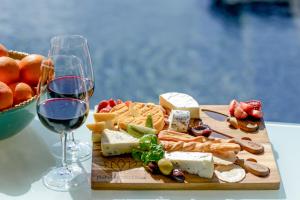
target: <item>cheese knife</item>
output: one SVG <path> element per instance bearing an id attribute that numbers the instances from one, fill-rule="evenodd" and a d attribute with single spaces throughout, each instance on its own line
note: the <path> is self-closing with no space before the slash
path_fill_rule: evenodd
<path id="1" fill-rule="evenodd" d="M 269 175 L 270 171 L 270 169 L 266 166 L 259 163 L 254 159 L 252 158 L 244 159 L 240 159 L 237 155 L 234 163 L 245 169 L 248 172 L 256 176 L 263 177 L 265 177 Z M 257 143 L 247 140 L 239 139 L 225 136 L 214 131 L 213 131 L 211 135 L 208 137 L 221 138 L 231 138 L 235 143 L 239 144 L 242 148 L 243 149 L 251 153 L 257 154 L 257 152 L 259 152 L 263 151 L 263 146 Z"/>
<path id="2" fill-rule="evenodd" d="M 243 159 L 237 158 L 235 162 L 235 164 L 236 164 L 243 168 L 248 172 L 256 176 L 263 177 L 265 177 L 269 175 L 270 173 L 270 169 L 266 166 L 259 163 L 254 159 Z"/>
<path id="3" fill-rule="evenodd" d="M 238 128 L 246 132 L 254 132 L 258 130 L 259 126 L 257 122 L 252 122 L 248 120 L 239 120 L 234 117 L 231 117 L 225 114 L 207 109 L 203 109 L 201 110 L 211 118 L 218 121 L 225 122 L 225 121 L 229 123 L 229 125 L 233 127 L 234 128 L 238 129 Z"/>

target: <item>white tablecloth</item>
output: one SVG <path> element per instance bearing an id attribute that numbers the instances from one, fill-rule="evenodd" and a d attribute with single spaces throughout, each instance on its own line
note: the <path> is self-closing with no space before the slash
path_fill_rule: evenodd
<path id="1" fill-rule="evenodd" d="M 56 161 L 49 151 L 49 146 L 54 143 L 59 141 L 59 135 L 53 133 L 47 130 L 36 118 L 29 126 L 20 133 L 8 139 L 0 141 L 0 200 L 13 199 L 32 200 L 37 199 L 50 200 L 66 200 L 70 199 L 77 200 L 100 199 L 287 199 L 296 200 L 300 199 L 300 187 L 298 182 L 300 178 L 300 125 L 294 124 L 272 123 L 267 123 L 267 128 L 273 147 L 277 163 L 282 179 L 282 183 L 279 190 L 263 191 L 238 191 L 234 190 L 218 191 L 126 191 L 115 191 L 107 190 L 95 191 L 91 190 L 89 180 L 91 169 L 91 158 L 81 163 L 84 168 L 88 178 L 86 184 L 75 190 L 67 192 L 57 192 L 47 189 L 43 184 L 41 180 L 42 176 L 50 167 L 54 166 Z M 76 130 L 76 137 L 84 141 L 90 142 L 91 134 L 84 125 L 80 129 Z M 87 120 L 92 121 L 92 113 Z"/>

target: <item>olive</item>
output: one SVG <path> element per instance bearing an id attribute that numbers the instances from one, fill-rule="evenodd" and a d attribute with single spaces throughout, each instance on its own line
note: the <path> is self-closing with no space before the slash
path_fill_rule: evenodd
<path id="1" fill-rule="evenodd" d="M 159 168 L 157 164 L 158 163 L 153 162 L 149 162 L 147 166 L 145 167 L 150 173 L 155 174 L 159 174 L 160 172 Z"/>
<path id="2" fill-rule="evenodd" d="M 163 159 L 165 158 L 161 159 L 158 161 L 158 165 L 159 169 L 160 170 L 162 174 L 166 175 L 170 175 L 173 170 L 173 165 L 171 161 L 167 159 Z"/>
<path id="3" fill-rule="evenodd" d="M 175 169 L 172 171 L 171 178 L 175 180 L 176 180 L 176 181 L 181 183 L 184 182 L 185 178 L 184 173 L 179 169 Z"/>

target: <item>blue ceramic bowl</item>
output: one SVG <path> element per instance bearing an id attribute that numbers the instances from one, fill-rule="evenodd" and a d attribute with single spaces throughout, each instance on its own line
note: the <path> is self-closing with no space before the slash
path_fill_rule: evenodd
<path id="1" fill-rule="evenodd" d="M 10 137 L 18 133 L 24 129 L 34 118 L 36 114 L 36 97 L 29 99 L 29 100 L 18 105 L 8 110 L 1 112 L 0 113 L 0 140 Z"/>
<path id="2" fill-rule="evenodd" d="M 0 140 L 10 137 L 18 133 L 26 127 L 34 118 L 36 114 L 36 96 L 11 108 L 3 111 L 0 111 Z M 13 51 L 9 51 L 9 56 L 15 59 L 21 59 L 27 55 L 29 55 L 25 53 Z"/>

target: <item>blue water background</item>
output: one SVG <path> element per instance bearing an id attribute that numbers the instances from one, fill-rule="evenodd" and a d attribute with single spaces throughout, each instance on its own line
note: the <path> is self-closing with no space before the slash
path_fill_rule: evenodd
<path id="1" fill-rule="evenodd" d="M 281 4 L 249 4 L 233 6 L 227 6 L 212 0 L 92 0 L 85 1 L 77 0 L 46 0 L 32 0 L 28 1 L 16 0 L 0 0 L 1 13 L 0 18 L 0 43 L 4 43 L 10 49 L 32 53 L 47 54 L 49 47 L 49 40 L 52 36 L 62 34 L 81 34 L 88 39 L 96 77 L 96 86 L 94 95 L 91 101 L 92 106 L 102 99 L 113 98 L 129 99 L 137 101 L 158 101 L 158 95 L 164 92 L 173 91 L 184 92 L 193 96 L 202 104 L 227 104 L 231 99 L 236 98 L 240 100 L 261 99 L 263 103 L 266 120 L 273 121 L 296 122 L 300 123 L 300 108 L 299 104 L 300 88 L 300 21 L 289 5 Z"/>

